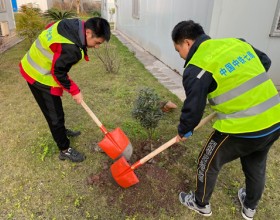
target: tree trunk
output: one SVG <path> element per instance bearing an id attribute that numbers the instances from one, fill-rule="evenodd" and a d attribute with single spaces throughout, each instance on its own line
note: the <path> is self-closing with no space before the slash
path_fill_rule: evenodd
<path id="1" fill-rule="evenodd" d="M 83 13 L 84 12 L 83 1 L 84 0 L 80 0 L 80 12 Z"/>
<path id="2" fill-rule="evenodd" d="M 78 16 L 80 13 L 80 0 L 76 0 L 77 14 Z"/>

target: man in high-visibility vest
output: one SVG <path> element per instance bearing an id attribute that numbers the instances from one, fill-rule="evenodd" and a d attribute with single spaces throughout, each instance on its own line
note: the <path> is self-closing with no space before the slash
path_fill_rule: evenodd
<path id="1" fill-rule="evenodd" d="M 183 141 L 192 135 L 194 129 L 201 119 L 205 108 L 207 98 L 210 105 L 217 113 L 217 119 L 213 125 L 214 129 L 200 153 L 198 160 L 196 179 L 196 191 L 188 193 L 180 192 L 179 199 L 182 204 L 204 216 L 212 215 L 210 200 L 220 170 L 224 164 L 234 160 L 240 158 L 242 167 L 245 177 L 245 187 L 240 189 L 237 194 L 242 207 L 242 215 L 244 219 L 251 220 L 255 214 L 258 203 L 262 195 L 265 184 L 266 160 L 269 149 L 280 136 L 280 100 L 278 92 L 266 73 L 270 67 L 271 62 L 267 55 L 253 47 L 242 39 L 231 38 L 221 39 L 210 39 L 199 24 L 191 20 L 179 22 L 172 31 L 172 38 L 175 49 L 185 61 L 185 69 L 183 75 L 183 84 L 186 96 L 182 109 L 178 129 L 177 141 Z"/>
<path id="2" fill-rule="evenodd" d="M 53 137 L 60 151 L 59 159 L 64 160 L 68 159 L 74 162 L 81 162 L 85 159 L 85 155 L 79 152 L 70 145 L 69 137 L 79 135 L 80 133 L 65 128 L 64 114 L 61 97 L 64 90 L 71 94 L 73 99 L 79 104 L 82 102 L 83 98 L 81 91 L 75 82 L 71 80 L 68 73 L 73 65 L 84 59 L 88 62 L 87 48 L 97 48 L 105 41 L 110 41 L 110 27 L 108 21 L 102 18 L 91 18 L 84 22 L 78 19 L 65 19 L 49 25 L 39 36 L 32 45 L 19 64 L 21 75 L 25 78 L 32 93 L 46 119 Z"/>

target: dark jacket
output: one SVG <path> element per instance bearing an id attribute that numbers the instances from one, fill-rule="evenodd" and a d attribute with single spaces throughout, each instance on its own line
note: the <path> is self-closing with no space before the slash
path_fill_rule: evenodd
<path id="1" fill-rule="evenodd" d="M 185 91 L 186 97 L 187 97 L 183 104 L 182 110 L 181 111 L 180 122 L 178 126 L 178 133 L 181 137 L 189 132 L 193 132 L 193 129 L 197 126 L 201 119 L 203 115 L 207 100 L 207 95 L 216 89 L 217 84 L 212 75 L 212 74 L 206 71 L 204 75 L 198 80 L 197 76 L 201 71 L 202 69 L 194 65 L 190 64 L 184 71 L 183 76 L 183 84 Z M 186 66 L 198 48 L 201 43 L 211 38 L 206 35 L 202 35 L 196 39 L 190 50 L 186 59 L 185 66 Z M 267 72 L 270 67 L 271 62 L 268 56 L 264 53 L 260 51 L 253 47 L 254 50 L 258 56 Z M 274 128 L 270 128 L 262 131 L 243 134 L 239 134 L 238 136 L 251 136 L 255 135 L 257 136 L 269 131 L 269 130 Z"/>

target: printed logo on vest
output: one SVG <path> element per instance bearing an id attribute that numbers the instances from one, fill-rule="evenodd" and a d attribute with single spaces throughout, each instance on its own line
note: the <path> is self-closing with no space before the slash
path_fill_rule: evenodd
<path id="1" fill-rule="evenodd" d="M 237 69 L 237 68 L 242 66 L 244 64 L 252 59 L 256 58 L 255 57 L 249 50 L 245 55 L 241 55 L 239 56 L 231 62 L 229 62 L 224 65 L 224 67 L 220 68 L 220 74 L 223 76 L 227 76 L 227 73 L 231 73 Z"/>
<path id="2" fill-rule="evenodd" d="M 53 26 L 49 27 L 51 28 L 48 28 L 46 36 L 47 37 L 47 41 L 50 41 L 52 38 L 52 30 Z"/>

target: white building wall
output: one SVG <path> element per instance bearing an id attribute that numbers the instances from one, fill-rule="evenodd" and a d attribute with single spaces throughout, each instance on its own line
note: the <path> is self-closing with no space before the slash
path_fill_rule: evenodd
<path id="1" fill-rule="evenodd" d="M 140 0 L 140 18 L 136 19 L 132 17 L 132 1 L 122 0 L 117 0 L 117 29 L 125 34 L 171 68 L 177 70 L 182 74 L 184 62 L 179 56 L 177 52 L 175 52 L 171 36 L 172 28 L 179 22 L 183 20 L 192 19 L 200 23 L 204 26 L 206 31 L 209 31 L 210 21 L 212 10 L 213 0 L 201 0 L 197 1 L 191 0 Z"/>
<path id="2" fill-rule="evenodd" d="M 210 32 L 211 37 L 216 38 L 232 37 L 243 38 L 254 46 L 267 54 L 272 59 L 272 64 L 269 73 L 275 84 L 280 87 L 280 64 L 279 60 L 280 56 L 280 37 L 269 37 L 270 32 L 273 21 L 278 0 L 271 0 L 267 1 L 259 0 L 237 0 L 233 1 L 225 0 L 215 0 L 214 2 L 212 22 L 211 21 Z"/>
<path id="3" fill-rule="evenodd" d="M 17 0 L 17 3 L 19 10 L 22 5 L 33 3 L 33 7 L 37 7 L 41 9 L 43 12 L 51 8 L 53 3 L 52 4 L 52 0 Z"/>
<path id="4" fill-rule="evenodd" d="M 116 22 L 116 10 L 115 1 L 113 0 L 103 0 L 101 4 L 101 13 L 102 17 L 106 19 L 107 20 L 109 21 L 107 22 Z M 115 9 L 115 13 L 110 14 L 110 10 L 113 9 Z"/>
<path id="5" fill-rule="evenodd" d="M 181 0 L 139 0 L 140 4 L 140 18 L 136 19 L 132 17 L 132 0 L 116 0 L 117 6 L 117 29 L 132 39 L 160 60 L 172 68 L 177 70 L 182 74 L 184 62 L 174 50 L 170 32 L 179 21 L 191 19 L 201 24 L 204 28 L 205 32 L 213 38 L 232 37 L 244 38 L 254 46 L 266 53 L 272 60 L 272 65 L 269 72 L 275 84 L 280 86 L 280 62 L 278 61 L 280 56 L 280 37 L 269 37 L 270 32 L 278 0 L 271 0 L 267 1 L 259 0 Z"/>
<path id="6" fill-rule="evenodd" d="M 10 30 L 16 29 L 15 28 L 15 24 L 14 15 L 11 2 L 10 0 L 4 0 L 5 2 L 6 9 L 5 11 L 1 11 L 0 14 L 0 22 L 3 21 L 8 21 L 9 29 Z"/>

